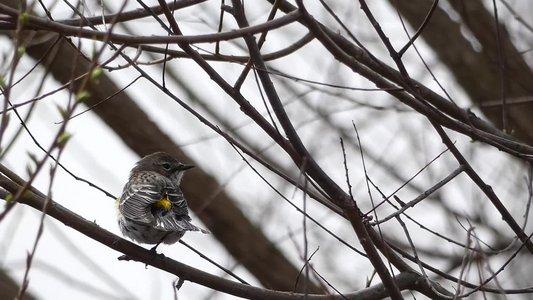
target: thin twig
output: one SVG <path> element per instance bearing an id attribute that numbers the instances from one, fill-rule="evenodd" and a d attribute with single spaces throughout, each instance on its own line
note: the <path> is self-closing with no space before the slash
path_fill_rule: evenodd
<path id="1" fill-rule="evenodd" d="M 463 172 L 466 168 L 465 166 L 461 165 L 447 176 L 436 184 L 431 187 L 421 194 L 414 199 L 406 203 L 401 203 L 401 208 L 386 217 L 371 223 L 371 225 L 375 225 L 380 224 L 386 222 L 392 218 L 396 217 L 404 213 L 408 209 L 413 207 L 421 201 L 425 199 L 444 186 L 453 179 Z"/>

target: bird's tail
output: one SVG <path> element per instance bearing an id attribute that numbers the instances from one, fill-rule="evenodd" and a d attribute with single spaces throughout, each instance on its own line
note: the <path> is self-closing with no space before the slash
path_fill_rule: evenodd
<path id="1" fill-rule="evenodd" d="M 180 219 L 172 216 L 163 216 L 155 219 L 157 223 L 156 226 L 163 230 L 168 231 L 199 231 L 205 234 L 209 234 L 210 232 L 194 225 L 188 220 L 184 218 Z"/>
<path id="2" fill-rule="evenodd" d="M 193 230 L 194 231 L 199 231 L 204 234 L 208 234 L 212 233 L 208 230 L 203 229 L 195 225 L 190 224 L 193 226 L 195 226 L 193 227 L 197 229 Z"/>
<path id="3" fill-rule="evenodd" d="M 207 230 L 201 228 L 193 224 L 188 221 L 184 221 L 187 223 L 187 228 L 186 226 L 185 230 L 192 231 L 199 231 L 205 234 L 209 234 L 211 233 Z"/>

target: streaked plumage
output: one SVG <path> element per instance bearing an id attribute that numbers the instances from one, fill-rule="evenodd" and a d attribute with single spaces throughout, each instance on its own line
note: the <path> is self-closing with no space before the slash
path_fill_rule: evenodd
<path id="1" fill-rule="evenodd" d="M 186 201 L 179 186 L 185 171 L 194 166 L 182 164 L 166 153 L 158 152 L 141 159 L 131 171 L 129 180 L 125 186 L 122 195 L 118 201 L 118 223 L 121 230 L 124 235 L 140 243 L 153 244 L 165 243 L 170 244 L 177 242 L 188 231 L 195 231 L 208 232 L 191 224 Z"/>

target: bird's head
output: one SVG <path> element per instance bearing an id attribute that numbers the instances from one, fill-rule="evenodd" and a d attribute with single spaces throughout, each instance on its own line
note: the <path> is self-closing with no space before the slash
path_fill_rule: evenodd
<path id="1" fill-rule="evenodd" d="M 166 153 L 162 152 L 157 152 L 146 156 L 141 159 L 132 170 L 132 172 L 147 171 L 151 171 L 156 172 L 164 176 L 171 178 L 175 182 L 180 183 L 184 173 L 187 170 L 194 167 L 193 165 L 184 164 L 180 162 L 173 157 Z"/>

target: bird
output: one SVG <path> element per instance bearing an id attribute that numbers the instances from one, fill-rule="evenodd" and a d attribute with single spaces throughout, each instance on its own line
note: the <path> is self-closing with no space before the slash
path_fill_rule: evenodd
<path id="1" fill-rule="evenodd" d="M 155 252 L 160 243 L 171 244 L 178 242 L 187 231 L 198 231 L 204 233 L 209 233 L 208 231 L 196 226 L 191 223 L 191 219 L 189 215 L 187 202 L 180 187 L 181 181 L 186 171 L 194 167 L 180 162 L 170 155 L 163 152 L 157 152 L 146 156 L 139 160 L 130 172 L 129 179 L 123 189 L 121 197 L 117 199 L 118 225 L 123 235 L 139 243 L 156 245 L 150 250 Z"/>

